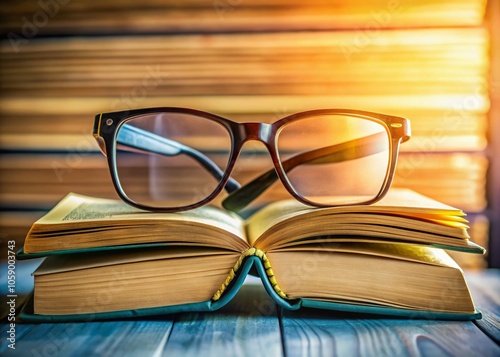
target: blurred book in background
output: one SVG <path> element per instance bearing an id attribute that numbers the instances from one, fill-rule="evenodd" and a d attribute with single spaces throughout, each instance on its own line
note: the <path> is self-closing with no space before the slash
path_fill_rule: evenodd
<path id="1" fill-rule="evenodd" d="M 98 3 L 88 0 L 74 0 L 68 3 L 42 7 L 37 1 L 4 4 L 1 10 L 3 39 L 0 49 L 0 116 L 1 174 L 0 178 L 1 230 L 3 235 L 22 241 L 33 220 L 49 209 L 70 191 L 101 197 L 115 197 L 105 159 L 100 154 L 90 133 L 95 113 L 153 106 L 179 106 L 205 110 L 239 121 L 271 122 L 298 111 L 322 108 L 348 108 L 374 111 L 407 117 L 412 121 L 412 140 L 403 145 L 394 185 L 409 188 L 469 212 L 473 240 L 488 247 L 488 221 L 484 213 L 488 203 L 486 178 L 489 162 L 485 152 L 487 148 L 489 51 L 490 34 L 484 23 L 486 0 L 345 1 L 264 1 L 192 0 L 180 2 L 152 0 Z M 270 168 L 272 164 L 261 147 L 247 144 L 246 159 L 238 168 L 239 181 L 244 182 Z M 282 198 L 287 193 L 278 185 L 262 199 L 267 201 Z M 461 261 L 462 266 L 482 267 L 485 261 Z"/>
<path id="2" fill-rule="evenodd" d="M 65 0 L 42 5 L 37 1 L 12 2 L 0 9 L 3 19 L 1 29 L 15 31 L 29 21 L 43 23 L 38 30 L 40 35 L 83 34 L 118 34 L 123 33 L 138 34 L 187 32 L 191 33 L 218 32 L 247 32 L 300 30 L 309 29 L 320 30 L 344 29 L 348 30 L 367 27 L 371 30 L 377 27 L 396 28 L 459 26 L 475 26 L 482 21 L 486 0 L 312 0 L 305 2 L 294 0 L 254 0 L 250 1 L 238 0 L 185 0 L 181 2 L 172 0 L 113 1 L 102 3 L 91 0 Z M 41 10 L 49 15 L 51 21 L 43 21 L 43 17 L 34 15 Z"/>

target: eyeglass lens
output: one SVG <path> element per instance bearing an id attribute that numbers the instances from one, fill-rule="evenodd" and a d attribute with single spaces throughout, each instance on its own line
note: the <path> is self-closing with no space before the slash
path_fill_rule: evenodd
<path id="1" fill-rule="evenodd" d="M 231 138 L 228 130 L 215 121 L 189 114 L 179 113 L 158 113 L 135 117 L 125 122 L 119 129 L 117 134 L 116 169 L 119 182 L 125 194 L 132 200 L 138 203 L 154 207 L 177 207 L 186 206 L 200 202 L 211 194 L 219 184 L 223 174 L 227 167 L 231 150 Z"/>
<path id="2" fill-rule="evenodd" d="M 385 127 L 377 122 L 367 119 L 343 115 L 322 115 L 311 117 L 303 118 L 283 127 L 278 136 L 277 143 L 278 154 L 287 178 L 290 185 L 296 193 L 311 202 L 318 204 L 330 205 L 365 202 L 376 197 L 382 187 L 386 177 L 390 161 L 390 144 L 389 135 Z"/>

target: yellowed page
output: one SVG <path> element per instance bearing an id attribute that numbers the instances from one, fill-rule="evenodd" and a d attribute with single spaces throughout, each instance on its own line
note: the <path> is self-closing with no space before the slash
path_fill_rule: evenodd
<path id="1" fill-rule="evenodd" d="M 158 213 L 142 211 L 128 205 L 121 201 L 88 197 L 71 193 L 64 198 L 57 206 L 34 224 L 26 239 L 25 246 L 25 252 L 29 253 L 62 249 L 74 249 L 126 244 L 150 243 L 155 242 L 171 242 L 176 244 L 183 242 L 201 245 L 235 249 L 241 251 L 248 249 L 242 219 L 235 214 L 223 211 L 215 207 L 207 206 L 192 210 L 176 213 Z M 64 231 L 64 236 L 59 232 Z"/>
<path id="2" fill-rule="evenodd" d="M 243 222 L 239 216 L 230 212 L 226 212 L 211 206 L 205 206 L 197 209 L 175 213 L 157 213 L 140 210 L 121 201 L 116 200 L 90 197 L 73 193 L 70 193 L 53 209 L 36 222 L 38 224 L 64 224 L 81 221 L 93 221 L 102 219 L 115 221 L 128 220 L 140 221 L 147 220 L 164 220 L 195 222 L 203 223 L 215 226 L 223 230 L 229 231 L 243 238 L 243 234 L 242 230 Z"/>
<path id="3" fill-rule="evenodd" d="M 395 242 L 394 243 L 380 242 L 373 244 L 370 242 L 349 242 L 345 243 L 331 243 L 303 245 L 295 247 L 289 247 L 275 250 L 281 252 L 295 251 L 302 252 L 340 252 L 360 254 L 371 255 L 401 260 L 412 261 L 428 264 L 453 267 L 457 269 L 460 269 L 456 262 L 442 249 L 412 244 Z"/>
<path id="4" fill-rule="evenodd" d="M 293 224 L 308 225 L 308 218 L 322 216 L 329 220 L 332 227 L 343 222 L 340 214 L 378 213 L 386 215 L 386 223 L 390 223 L 391 215 L 409 217 L 415 219 L 415 225 L 419 225 L 419 221 L 432 222 L 436 223 L 436 228 L 443 227 L 449 228 L 453 227 L 459 231 L 464 231 L 467 227 L 463 211 L 439 202 L 419 194 L 411 190 L 392 188 L 383 199 L 372 205 L 361 205 L 333 207 L 319 209 L 304 205 L 295 200 L 280 201 L 269 205 L 248 219 L 247 226 L 248 241 L 255 247 L 258 238 L 265 236 L 265 232 L 280 225 L 286 230 Z M 337 221 L 334 217 L 340 217 Z"/>
<path id="5" fill-rule="evenodd" d="M 409 245 L 396 245 L 350 244 L 334 245 L 330 249 L 326 248 L 314 251 L 294 250 L 278 250 L 266 253 L 281 289 L 290 297 L 329 301 L 353 303 L 435 311 L 472 313 L 475 309 L 462 272 L 458 266 L 443 250 Z M 288 274 L 293 270 L 299 271 L 303 274 Z M 310 264 L 312 255 L 314 264 Z"/>
<path id="6" fill-rule="evenodd" d="M 238 259 L 239 253 L 235 252 L 217 253 L 213 255 L 185 255 L 185 254 L 169 257 L 170 247 L 161 254 L 156 253 L 153 259 L 136 260 L 132 259 L 126 263 L 118 262 L 109 266 L 104 256 L 99 263 L 90 255 L 83 255 L 79 263 L 82 269 L 77 269 L 70 259 L 63 256 L 54 255 L 47 258 L 40 269 L 35 275 L 34 302 L 34 311 L 38 314 L 62 315 L 116 311 L 167 306 L 206 301 L 210 299 L 227 277 L 228 272 Z M 107 299 L 98 299 L 105 292 Z M 124 257 L 120 251 L 118 255 Z M 49 265 L 48 269 L 43 266 Z"/>
<path id="7" fill-rule="evenodd" d="M 129 263 L 169 259 L 177 259 L 206 256 L 215 257 L 222 255 L 233 255 L 235 262 L 241 254 L 222 249 L 206 247 L 190 247 L 174 246 L 166 249 L 156 248 L 145 249 L 141 250 L 141 254 L 137 254 L 137 250 L 129 249 L 95 252 L 91 254 L 63 255 L 65 254 L 51 256 L 51 258 L 46 260 L 37 268 L 33 274 L 34 276 L 87 269 L 108 266 L 116 266 Z"/>

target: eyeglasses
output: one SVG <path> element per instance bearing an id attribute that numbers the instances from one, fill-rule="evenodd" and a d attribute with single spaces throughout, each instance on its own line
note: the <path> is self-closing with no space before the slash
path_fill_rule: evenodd
<path id="1" fill-rule="evenodd" d="M 271 124 L 250 122 L 240 123 L 206 112 L 186 108 L 166 107 L 141 109 L 101 114 L 96 115 L 93 133 L 102 151 L 107 157 L 113 183 L 119 196 L 130 205 L 143 209 L 161 212 L 177 212 L 195 208 L 209 203 L 224 189 L 228 194 L 222 204 L 226 209 L 239 212 L 279 179 L 290 194 L 304 204 L 321 207 L 373 203 L 381 199 L 390 187 L 395 170 L 400 143 L 410 139 L 410 122 L 405 118 L 357 110 L 333 109 L 312 110 L 291 115 Z M 274 167 L 242 187 L 230 174 L 245 142 L 255 140 L 262 142 L 269 151 Z"/>

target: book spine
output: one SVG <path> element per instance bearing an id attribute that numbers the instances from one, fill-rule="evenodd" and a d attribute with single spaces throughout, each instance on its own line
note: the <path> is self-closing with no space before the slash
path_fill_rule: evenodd
<path id="1" fill-rule="evenodd" d="M 266 272 L 267 277 L 276 293 L 281 297 L 288 300 L 288 296 L 281 290 L 276 280 L 269 260 L 266 255 L 263 251 L 256 248 L 252 247 L 243 252 L 236 263 L 233 267 L 229 272 L 228 276 L 222 285 L 213 296 L 211 300 L 216 301 L 220 299 L 222 295 L 226 290 L 229 285 L 237 275 L 238 270 L 239 270 L 243 263 L 248 257 L 255 256 L 259 258 L 262 262 Z"/>

